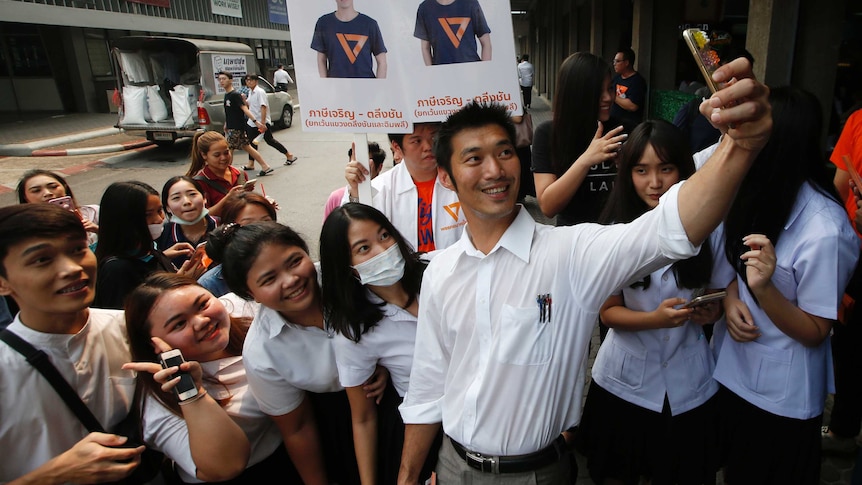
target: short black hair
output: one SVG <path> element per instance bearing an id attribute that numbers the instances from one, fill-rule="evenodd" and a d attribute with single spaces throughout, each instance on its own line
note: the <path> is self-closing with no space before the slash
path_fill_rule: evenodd
<path id="1" fill-rule="evenodd" d="M 527 61 L 529 60 L 529 56 L 528 54 L 524 54 L 522 57 L 522 61 Z"/>
<path id="2" fill-rule="evenodd" d="M 623 59 L 630 62 L 630 67 L 634 67 L 636 57 L 634 51 L 629 47 L 621 47 L 618 52 L 623 54 Z"/>
<path id="3" fill-rule="evenodd" d="M 260 76 L 257 74 L 253 73 L 249 73 L 245 75 L 245 80 L 255 80 L 255 81 L 259 80 Z"/>
<path id="4" fill-rule="evenodd" d="M 233 74 L 229 72 L 225 71 L 220 71 L 216 74 L 217 76 L 224 75 L 229 79 L 233 79 Z"/>
<path id="5" fill-rule="evenodd" d="M 4 262 L 10 247 L 25 240 L 33 238 L 49 238 L 54 239 L 62 237 L 75 238 L 86 240 L 87 234 L 80 219 L 76 214 L 57 205 L 44 203 L 12 205 L 0 208 L 0 276 L 7 277 L 6 269 Z"/>
<path id="6" fill-rule="evenodd" d="M 450 115 L 437 132 L 434 145 L 434 150 L 438 166 L 442 168 L 452 177 L 452 171 L 451 158 L 453 153 L 452 140 L 457 134 L 466 129 L 479 128 L 490 125 L 497 125 L 503 128 L 513 145 L 516 138 L 515 128 L 505 105 L 494 103 L 484 103 L 470 102 L 461 109 Z"/>
<path id="7" fill-rule="evenodd" d="M 376 166 L 381 168 L 386 158 L 386 152 L 381 148 L 377 142 L 368 142 L 368 150 L 369 156 Z M 348 157 L 352 157 L 353 153 L 352 146 L 348 151 Z"/>

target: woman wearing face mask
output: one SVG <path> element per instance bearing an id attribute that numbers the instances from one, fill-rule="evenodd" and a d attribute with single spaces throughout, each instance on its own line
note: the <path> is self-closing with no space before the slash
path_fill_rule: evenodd
<path id="1" fill-rule="evenodd" d="M 243 357 L 249 384 L 263 411 L 275 421 L 282 433 L 286 448 L 304 483 L 310 485 L 333 483 L 348 485 L 360 483 L 351 433 L 350 408 L 346 393 L 340 383 L 334 355 L 334 332 L 322 305 L 317 268 L 309 256 L 306 242 L 292 229 L 276 222 L 256 222 L 245 226 L 233 225 L 226 229 L 221 227 L 211 234 L 209 244 L 217 240 L 223 243 L 223 275 L 231 290 L 239 296 L 261 303 L 243 346 Z M 385 386 L 386 377 L 373 379 L 366 391 L 378 396 Z"/>
<path id="2" fill-rule="evenodd" d="M 200 244 L 206 241 L 207 233 L 213 230 L 218 224 L 218 219 L 210 215 L 203 194 L 195 181 L 187 176 L 176 176 L 170 178 L 164 185 L 162 193 L 162 204 L 170 218 L 165 224 L 164 231 L 157 241 L 157 247 L 163 251 L 170 248 L 179 243 L 187 243 L 196 248 Z M 183 254 L 172 259 L 172 263 L 178 268 L 192 256 Z"/>
<path id="3" fill-rule="evenodd" d="M 340 382 L 346 389 L 350 403 L 354 442 L 361 480 L 364 485 L 396 483 L 400 461 L 404 427 L 397 409 L 407 390 L 413 359 L 420 285 L 426 265 L 382 213 L 371 206 L 355 203 L 349 203 L 333 210 L 323 225 L 320 243 L 323 299 L 324 309 L 337 335 L 333 343 Z M 397 395 L 378 404 L 367 396 L 361 385 L 371 377 L 379 364 L 388 370 Z M 430 477 L 434 462 L 428 462 L 421 477 L 423 481 Z M 437 453 L 432 449 L 428 457 L 436 457 Z"/>
<path id="4" fill-rule="evenodd" d="M 178 243 L 163 252 L 157 249 L 155 241 L 163 232 L 164 213 L 158 192 L 146 183 L 134 181 L 112 183 L 104 192 L 100 204 L 102 226 L 96 252 L 98 267 L 96 294 L 93 307 L 122 309 L 126 296 L 150 274 L 159 271 L 177 272 L 197 279 L 204 270 L 201 260 L 202 253 L 197 253 L 178 269 L 169 261 L 174 257 L 194 254 L 194 247 L 187 243 Z"/>

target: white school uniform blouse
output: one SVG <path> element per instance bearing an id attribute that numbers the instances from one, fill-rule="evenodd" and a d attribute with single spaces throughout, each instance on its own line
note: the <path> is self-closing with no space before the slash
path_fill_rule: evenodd
<path id="1" fill-rule="evenodd" d="M 282 444 L 282 437 L 278 428 L 269 416 L 261 411 L 254 397 L 249 391 L 242 357 L 230 357 L 210 362 L 201 362 L 205 377 L 217 379 L 215 383 L 205 378 L 203 385 L 209 395 L 216 400 L 229 399 L 224 407 L 225 411 L 244 431 L 251 445 L 251 451 L 248 467 L 259 463 L 271 455 Z M 177 471 L 185 483 L 202 483 L 196 476 L 196 467 L 190 450 L 188 429 L 184 419 L 174 414 L 155 399 L 152 395 L 148 395 L 143 418 L 144 439 L 147 444 L 164 453 L 175 462 Z"/>
<path id="2" fill-rule="evenodd" d="M 743 281 L 737 278 L 741 300 L 745 303 L 762 335 L 751 342 L 737 342 L 728 335 L 724 337 L 720 346 L 714 376 L 717 381 L 751 404 L 776 415 L 797 419 L 809 419 L 822 414 L 827 392 L 834 392 L 833 372 L 830 339 L 826 338 L 818 347 L 807 347 L 783 333 L 757 304 Z M 794 205 L 775 248 L 777 263 L 771 281 L 789 301 L 807 313 L 828 319 L 835 319 L 847 283 L 855 267 L 859 251 L 859 243 L 842 206 L 830 200 L 806 182 L 799 190 Z"/>
<path id="3" fill-rule="evenodd" d="M 358 343 L 340 334 L 335 337 L 333 343 L 340 382 L 345 388 L 359 386 L 371 377 L 378 363 L 388 370 L 394 386 L 399 395 L 403 397 L 407 390 L 413 358 L 417 318 L 398 306 L 387 303 L 382 307 L 384 315 L 380 322 L 362 335 Z M 371 303 L 379 303 L 384 301 L 369 291 Z"/>
<path id="4" fill-rule="evenodd" d="M 301 403 L 304 397 L 304 391 L 319 393 L 334 392 L 344 390 L 339 382 L 333 346 L 334 331 L 294 324 L 284 319 L 277 311 L 261 305 L 251 325 L 244 344 L 243 357 L 250 387 L 263 411 L 270 416 L 280 416 L 295 410 Z"/>
<path id="5" fill-rule="evenodd" d="M 491 455 L 517 455 L 535 452 L 549 445 L 562 431 L 580 422 L 588 346 L 602 303 L 616 289 L 669 263 L 673 259 L 688 258 L 698 251 L 688 240 L 677 213 L 678 185 L 667 192 L 658 207 L 631 223 L 606 226 L 595 224 L 555 227 L 536 224 L 523 206 L 495 247 L 486 255 L 475 249 L 466 232 L 458 243 L 440 252 L 426 270 L 422 286 L 415 352 L 410 385 L 400 410 L 405 424 L 441 423 L 446 434 L 469 449 Z M 551 316 L 542 322 L 536 296 L 551 294 Z"/>
<path id="6" fill-rule="evenodd" d="M 391 169 L 379 175 L 371 181 L 374 193 L 371 204 L 383 213 L 410 244 L 414 250 L 418 249 L 418 191 L 404 163 L 400 163 Z M 458 241 L 466 224 L 466 220 L 455 192 L 443 186 L 438 178 L 434 183 L 432 212 L 433 234 L 436 250 L 444 249 Z M 349 193 L 346 189 L 342 199 L 342 205 L 348 202 Z"/>
<path id="7" fill-rule="evenodd" d="M 110 430 L 128 415 L 135 389 L 135 373 L 120 367 L 131 360 L 123 312 L 118 310 L 90 309 L 89 320 L 79 333 L 73 335 L 44 333 L 33 330 L 21 323 L 19 313 L 8 327 L 12 332 L 46 353 L 63 378 L 74 388 L 103 427 Z M 16 351 L 4 342 L 0 342 L 0 482 L 10 481 L 34 470 L 52 458 L 68 450 L 87 435 L 88 431 L 68 408 L 46 379 Z"/>
<path id="8" fill-rule="evenodd" d="M 592 379 L 602 388 L 619 398 L 641 407 L 658 413 L 662 411 L 666 394 L 670 406 L 671 414 L 675 416 L 694 409 L 709 400 L 718 390 L 718 383 L 711 378 L 715 366 L 713 354 L 701 326 L 690 321 L 679 327 L 633 331 L 611 328 L 600 347 L 591 372 Z M 649 288 L 625 286 L 616 295 L 622 294 L 625 307 L 633 311 L 652 312 L 667 298 L 691 298 L 693 290 L 678 287 L 671 264 L 651 273 Z M 710 242 L 715 258 L 724 256 L 714 251 L 721 248 L 711 235 Z M 708 288 L 723 288 L 726 282 L 711 281 Z"/>

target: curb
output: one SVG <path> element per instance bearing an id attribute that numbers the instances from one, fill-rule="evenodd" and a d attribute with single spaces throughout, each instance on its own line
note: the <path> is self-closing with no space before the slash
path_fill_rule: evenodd
<path id="1" fill-rule="evenodd" d="M 75 133 L 58 137 L 34 141 L 28 143 L 0 145 L 0 156 L 31 156 L 34 151 L 55 146 L 77 142 L 100 137 L 113 135 L 122 133 L 123 131 L 114 127 L 110 127 L 97 130 Z"/>
<path id="2" fill-rule="evenodd" d="M 92 147 L 78 148 L 73 148 L 61 150 L 35 150 L 30 153 L 30 156 L 62 156 L 83 155 L 105 153 L 124 151 L 154 145 L 154 142 L 147 140 L 142 141 L 129 142 L 122 144 L 116 144 Z"/>

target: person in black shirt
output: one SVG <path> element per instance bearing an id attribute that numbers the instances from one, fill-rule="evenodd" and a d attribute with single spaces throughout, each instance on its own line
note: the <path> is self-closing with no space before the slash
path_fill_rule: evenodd
<path id="1" fill-rule="evenodd" d="M 262 169 L 259 173 L 259 177 L 272 173 L 274 169 L 268 165 L 258 151 L 250 144 L 246 131 L 246 117 L 255 123 L 258 128 L 265 128 L 265 120 L 258 120 L 251 112 L 241 94 L 234 89 L 232 81 L 233 77 L 231 73 L 223 71 L 218 74 L 219 85 L 225 90 L 224 100 L 225 120 L 225 128 L 224 133 L 231 151 L 240 148 L 247 152 L 252 158 L 260 164 Z M 244 170 L 254 170 L 253 161 L 251 166 L 245 166 Z"/>

